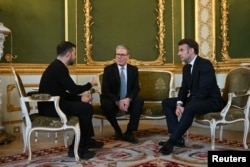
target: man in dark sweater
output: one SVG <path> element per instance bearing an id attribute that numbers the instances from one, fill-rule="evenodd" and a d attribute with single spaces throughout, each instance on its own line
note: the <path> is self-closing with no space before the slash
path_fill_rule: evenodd
<path id="1" fill-rule="evenodd" d="M 84 85 L 78 85 L 74 82 L 70 76 L 67 66 L 73 65 L 76 58 L 76 48 L 75 44 L 66 41 L 62 41 L 57 47 L 57 57 L 47 68 L 44 72 L 41 78 L 39 88 L 39 93 L 47 93 L 53 96 L 60 96 L 59 106 L 64 113 L 68 116 L 77 116 L 79 119 L 81 136 L 78 151 L 79 156 L 83 159 L 87 159 L 91 158 L 95 156 L 95 152 L 87 149 L 92 148 L 101 148 L 104 144 L 103 142 L 99 142 L 93 139 L 94 133 L 92 122 L 93 108 L 90 102 L 92 100 L 91 97 L 86 94 L 81 94 L 86 91 L 87 91 L 97 84 L 96 80 L 92 79 L 91 81 Z M 58 117 L 53 103 L 48 102 L 46 103 L 39 103 L 38 106 L 39 114 L 45 116 Z M 71 146 L 69 146 L 68 157 L 74 157 L 74 150 L 73 152 L 74 144 L 74 139 Z"/>

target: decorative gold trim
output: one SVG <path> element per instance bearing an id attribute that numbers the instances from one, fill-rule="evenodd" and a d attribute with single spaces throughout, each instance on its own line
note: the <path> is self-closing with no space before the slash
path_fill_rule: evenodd
<path id="1" fill-rule="evenodd" d="M 171 62 L 175 63 L 175 54 L 176 56 L 175 51 L 175 44 L 176 46 L 175 41 L 175 22 L 174 15 L 175 17 L 174 12 L 175 12 L 174 7 L 174 0 L 172 0 L 171 3 L 172 12 L 171 13 L 171 20 L 172 28 L 171 26 L 172 30 L 172 59 L 173 61 Z M 183 19 L 184 21 L 184 17 L 180 17 Z M 182 15 L 184 13 L 183 11 Z M 182 28 L 184 29 L 183 26 Z"/>
<path id="2" fill-rule="evenodd" d="M 16 63 L 11 65 L 16 68 L 14 69 L 21 75 L 42 75 L 42 74 L 48 65 L 46 64 L 21 64 Z M 79 64 L 69 67 L 70 74 L 75 75 L 94 75 L 99 73 L 103 71 L 103 66 L 90 65 L 82 64 Z M 176 74 L 180 74 L 183 66 L 181 63 L 176 64 L 170 63 L 169 64 L 159 65 L 147 65 L 149 66 L 139 65 L 138 67 L 139 69 L 156 70 L 167 70 L 171 71 Z M 240 63 L 235 61 L 231 61 L 233 62 L 226 62 L 228 63 L 221 62 L 217 62 L 214 66 L 216 72 L 226 72 L 230 71 L 233 67 L 238 67 Z M 0 70 L 0 75 L 12 75 L 10 67 L 10 64 L 5 63 L 1 63 Z"/>
<path id="3" fill-rule="evenodd" d="M 16 88 L 15 84 L 11 84 L 7 85 L 7 110 L 8 112 L 12 112 L 21 111 L 21 107 L 19 106 L 14 106 L 14 104 L 12 104 L 11 99 L 11 94 L 12 90 Z M 24 84 L 24 87 L 36 87 L 36 88 L 40 85 L 36 84 Z M 31 107 L 30 106 L 30 110 L 32 110 L 35 108 Z"/>
<path id="4" fill-rule="evenodd" d="M 2 123 L 4 126 L 9 125 L 17 124 L 18 123 L 22 123 L 24 121 L 22 120 L 13 120 L 9 121 L 3 121 Z"/>
<path id="5" fill-rule="evenodd" d="M 220 6 L 221 8 L 221 17 L 220 21 L 221 35 L 222 45 L 221 52 L 222 60 L 224 60 L 226 62 L 243 62 L 250 61 L 250 58 L 231 58 L 228 51 L 230 43 L 230 38 L 228 34 L 229 27 L 228 22 L 229 9 L 228 2 L 227 0 L 221 0 Z"/>
<path id="6" fill-rule="evenodd" d="M 185 23 L 185 4 L 184 0 L 181 0 L 181 38 L 183 39 L 185 36 L 185 25 L 184 27 Z M 174 3 L 174 0 L 172 0 L 172 3 Z M 172 7 L 173 11 L 174 11 L 173 5 Z"/>
<path id="7" fill-rule="evenodd" d="M 134 59 L 130 59 L 129 63 L 133 64 L 134 65 L 163 65 L 164 63 L 165 48 L 164 47 L 165 31 L 164 16 L 165 4 L 165 0 L 158 0 L 157 8 L 156 10 L 158 14 L 157 19 L 158 30 L 159 30 L 156 37 L 158 41 L 158 44 L 156 44 L 156 48 L 158 48 L 159 52 L 158 58 L 156 60 L 152 61 L 143 61 Z M 90 0 L 84 0 L 84 7 L 83 9 L 85 18 L 84 29 L 84 34 L 85 50 L 84 61 L 89 65 L 101 65 L 101 66 L 113 63 L 114 61 L 115 60 L 101 61 L 97 61 L 93 60 L 92 55 L 92 49 L 93 45 L 91 42 L 92 37 L 91 30 L 91 26 L 94 24 L 92 15 L 91 17 L 91 12 L 92 8 Z"/>
<path id="8" fill-rule="evenodd" d="M 65 23 L 64 28 L 65 26 L 65 40 L 68 41 L 69 37 L 69 28 L 68 19 L 69 21 L 68 15 L 69 17 L 68 12 L 68 0 L 64 0 L 65 9 L 64 9 Z"/>
<path id="9" fill-rule="evenodd" d="M 228 16 L 229 12 L 228 11 L 228 7 L 227 0 L 221 0 L 221 17 L 220 21 L 221 27 L 220 25 L 221 31 L 221 37 L 222 43 L 221 52 L 222 60 L 229 60 L 231 59 L 228 52 L 229 44 L 230 44 L 228 34 Z"/>

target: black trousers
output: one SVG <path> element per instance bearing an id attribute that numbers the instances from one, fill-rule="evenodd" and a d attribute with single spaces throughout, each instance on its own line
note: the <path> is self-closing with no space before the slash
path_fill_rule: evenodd
<path id="1" fill-rule="evenodd" d="M 63 109 L 63 111 L 67 116 L 77 116 L 79 119 L 80 129 L 81 135 L 80 140 L 79 147 L 83 148 L 87 146 L 87 142 L 91 139 L 90 138 L 94 136 L 94 130 L 92 121 L 93 113 L 93 108 L 91 104 L 82 102 L 80 101 L 68 101 L 70 102 L 66 102 L 63 104 L 64 106 L 63 108 L 67 107 L 66 108 L 68 109 Z M 72 145 L 74 145 L 74 139 L 72 142 Z"/>
<path id="2" fill-rule="evenodd" d="M 130 132 L 138 130 L 139 122 L 144 102 L 140 97 L 138 97 L 131 101 L 130 106 L 128 110 L 130 117 L 127 127 L 127 132 Z M 114 102 L 109 99 L 102 97 L 101 100 L 101 107 L 107 119 L 110 123 L 116 132 L 121 133 L 122 133 L 121 129 L 116 118 L 117 112 L 119 111 L 118 108 Z"/>
<path id="3" fill-rule="evenodd" d="M 220 106 L 214 103 L 210 100 L 195 100 L 189 99 L 187 103 L 186 103 L 184 107 L 184 112 L 179 120 L 175 113 L 176 108 L 177 98 L 167 98 L 169 99 L 164 99 L 162 102 L 162 107 L 164 112 L 166 116 L 166 120 L 169 132 L 171 133 L 170 139 L 174 141 L 180 139 L 192 124 L 194 118 L 196 114 L 206 114 L 210 112 L 219 112 L 224 106 L 222 102 Z"/>

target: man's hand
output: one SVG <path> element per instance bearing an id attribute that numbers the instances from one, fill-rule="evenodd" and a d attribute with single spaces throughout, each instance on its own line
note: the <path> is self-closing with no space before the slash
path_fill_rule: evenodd
<path id="1" fill-rule="evenodd" d="M 184 107 L 178 104 L 177 104 L 175 113 L 177 117 L 181 117 L 184 111 Z"/>
<path id="2" fill-rule="evenodd" d="M 97 83 L 97 81 L 95 77 L 92 77 L 90 81 L 89 82 L 91 83 L 92 87 L 95 86 L 99 85 Z"/>
<path id="3" fill-rule="evenodd" d="M 88 103 L 92 102 L 93 99 L 89 93 L 84 93 L 81 98 L 81 101 L 84 102 Z"/>
<path id="4" fill-rule="evenodd" d="M 123 112 L 127 112 L 130 105 L 130 99 L 129 98 L 126 98 L 121 100 L 118 102 L 119 111 L 120 110 Z"/>

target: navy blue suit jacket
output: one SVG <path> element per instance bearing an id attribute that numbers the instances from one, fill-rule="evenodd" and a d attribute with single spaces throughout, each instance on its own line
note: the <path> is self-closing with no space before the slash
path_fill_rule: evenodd
<path id="1" fill-rule="evenodd" d="M 221 96 L 221 94 L 219 88 L 217 84 L 215 73 L 212 63 L 208 60 L 197 56 L 193 66 L 192 74 L 191 78 L 188 74 L 188 65 L 183 66 L 182 84 L 180 90 L 178 94 L 178 101 L 180 101 L 184 102 L 184 106 L 188 99 L 189 100 L 206 100 L 210 101 L 214 108 L 221 108 L 221 106 L 224 106 L 224 102 Z M 189 85 L 190 81 L 191 83 L 191 88 Z"/>
<path id="2" fill-rule="evenodd" d="M 114 63 L 104 68 L 104 72 L 103 75 L 102 84 L 101 89 L 102 87 L 102 93 L 101 98 L 107 98 L 111 100 L 115 103 L 115 102 L 120 100 L 120 80 L 119 71 L 118 67 L 116 63 Z M 129 64 L 127 64 L 127 93 L 126 97 L 133 99 L 138 96 L 140 90 L 139 86 L 138 69 L 137 67 Z"/>

